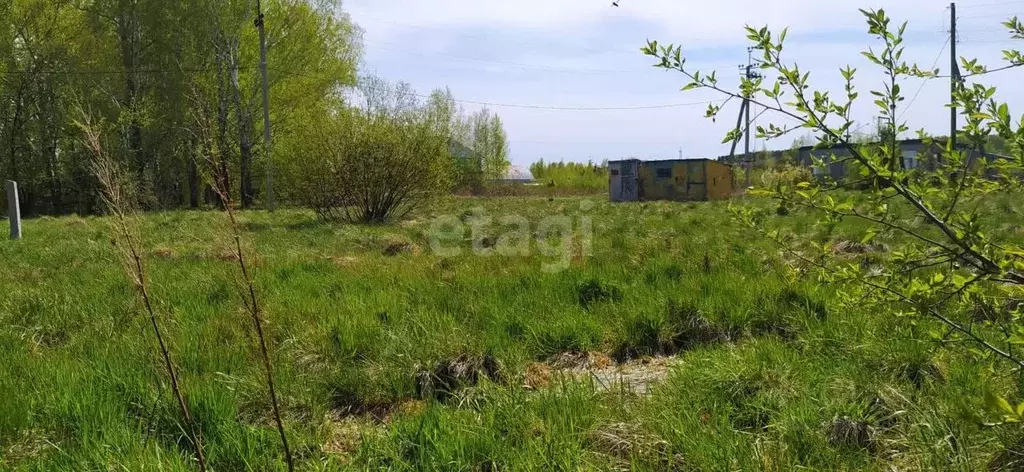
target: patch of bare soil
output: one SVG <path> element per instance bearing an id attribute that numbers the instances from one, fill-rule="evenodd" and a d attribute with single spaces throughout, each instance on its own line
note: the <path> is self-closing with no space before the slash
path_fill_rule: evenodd
<path id="1" fill-rule="evenodd" d="M 667 377 L 671 367 L 678 361 L 674 357 L 647 357 L 617 364 L 605 354 L 592 352 L 567 352 L 554 355 L 545 363 L 535 363 L 527 366 L 524 383 L 527 388 L 545 388 L 561 375 L 580 380 L 592 380 L 598 389 L 604 391 L 623 391 L 639 395 L 646 395 L 652 387 Z"/>
<path id="2" fill-rule="evenodd" d="M 649 357 L 620 364 L 603 369 L 594 370 L 590 373 L 599 389 L 614 390 L 619 390 L 641 395 L 645 395 L 658 383 L 667 377 L 671 366 L 677 359 L 666 357 Z"/>

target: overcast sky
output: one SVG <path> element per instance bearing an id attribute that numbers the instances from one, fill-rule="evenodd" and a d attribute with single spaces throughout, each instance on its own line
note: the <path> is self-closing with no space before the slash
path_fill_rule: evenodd
<path id="1" fill-rule="evenodd" d="M 784 58 L 812 72 L 812 85 L 839 93 L 843 85 L 837 69 L 849 63 L 859 69 L 857 85 L 863 92 L 853 114 L 867 132 L 876 113 L 866 90 L 880 84 L 881 77 L 858 53 L 876 42 L 868 36 L 858 7 L 884 8 L 896 19 L 909 21 L 905 59 L 949 73 L 949 2 L 934 0 L 877 0 L 872 4 L 839 0 L 620 0 L 617 8 L 608 0 L 347 0 L 343 7 L 364 31 L 365 55 L 361 71 L 394 81 L 405 80 L 424 96 L 436 88 L 449 86 L 457 99 L 470 102 L 547 107 L 638 107 L 696 103 L 720 98 L 707 91 L 679 92 L 685 81 L 681 74 L 651 68 L 652 59 L 638 52 L 648 39 L 680 44 L 694 69 L 717 70 L 724 83 L 738 84 L 738 66 L 748 59 L 743 25 L 790 27 Z M 538 159 L 580 161 L 636 157 L 647 159 L 683 157 L 713 157 L 728 153 L 728 145 L 719 144 L 738 113 L 738 103 L 729 103 L 716 124 L 703 118 L 706 105 L 637 110 L 575 111 L 489 106 L 505 120 L 514 164 L 525 165 Z M 1001 65 L 1001 50 L 1013 46 L 1000 22 L 1014 13 L 1024 17 L 1024 1 L 974 0 L 958 4 L 960 38 L 958 55 L 980 58 L 989 65 Z M 948 134 L 948 80 L 908 80 L 903 86 L 909 100 L 920 91 L 903 118 L 912 129 L 924 128 L 933 133 Z M 999 87 L 1000 95 L 1018 115 L 1024 111 L 1024 86 L 1024 70 L 1018 69 L 985 76 L 986 83 Z M 757 144 L 755 149 L 789 147 L 794 136 Z M 482 107 L 476 103 L 462 104 L 469 113 Z M 764 123 L 773 118 L 765 114 L 758 121 Z"/>

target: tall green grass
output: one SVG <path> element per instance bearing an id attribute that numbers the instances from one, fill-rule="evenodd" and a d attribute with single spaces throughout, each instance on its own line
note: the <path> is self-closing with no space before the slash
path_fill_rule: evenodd
<path id="1" fill-rule="evenodd" d="M 1020 395 L 1021 380 L 991 373 L 954 346 L 943 347 L 927 340 L 928 322 L 897 317 L 893 306 L 840 311 L 830 307 L 835 287 L 818 287 L 793 276 L 776 249 L 730 221 L 727 203 L 642 203 L 614 205 L 595 197 L 590 208 L 579 198 L 448 199 L 405 222 L 391 226 L 324 225 L 302 211 L 242 212 L 239 222 L 255 246 L 256 283 L 266 310 L 282 411 L 299 470 L 604 470 L 625 467 L 641 470 L 795 469 L 856 470 L 924 469 L 978 470 L 1019 443 L 1019 435 L 978 425 L 986 388 Z M 176 425 L 174 405 L 159 370 L 102 218 L 70 217 L 26 220 L 24 241 L 0 244 L 0 467 L 16 470 L 189 470 L 188 450 Z M 142 217 L 154 295 L 171 319 L 170 344 L 177 354 L 190 408 L 202 428 L 208 462 L 214 470 L 284 470 L 252 332 L 235 301 L 236 269 L 222 240 L 223 216 L 204 212 L 168 212 Z M 593 256 L 573 258 L 563 272 L 544 272 L 542 266 L 559 258 L 532 250 L 528 256 L 474 256 L 468 234 L 452 243 L 465 249 L 460 257 L 442 258 L 431 253 L 428 236 L 435 216 L 465 219 L 482 212 L 494 216 L 519 214 L 534 224 L 551 215 L 593 219 Z M 524 389 L 523 372 L 564 351 L 598 351 L 635 365 L 648 356 L 676 356 L 669 374 L 646 397 L 618 389 L 604 390 L 599 382 L 555 373 L 549 388 Z M 463 354 L 500 360 L 502 378 L 485 378 L 440 400 L 418 395 L 417 374 Z M 864 229 L 851 224 L 826 231 L 807 216 L 794 214 L 776 221 L 814 238 L 854 237 Z M 869 443 L 838 440 L 835 424 L 844 418 L 871 431 Z"/>

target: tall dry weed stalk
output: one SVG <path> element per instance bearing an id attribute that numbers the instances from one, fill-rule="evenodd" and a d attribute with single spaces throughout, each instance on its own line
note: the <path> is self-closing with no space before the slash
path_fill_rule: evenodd
<path id="1" fill-rule="evenodd" d="M 294 465 L 281 415 L 275 384 L 273 364 L 269 355 L 264 328 L 265 323 L 263 310 L 258 297 L 251 267 L 247 264 L 246 255 L 243 247 L 240 228 L 233 207 L 234 203 L 229 193 L 218 185 L 216 191 L 219 197 L 224 204 L 224 211 L 228 218 L 232 234 L 234 258 L 238 265 L 244 286 L 240 292 L 242 302 L 247 313 L 251 319 L 255 330 L 265 373 L 269 397 L 271 401 L 274 419 L 279 432 L 285 457 L 289 472 L 294 471 Z M 219 182 L 227 182 L 227 176 L 215 180 Z"/>
<path id="2" fill-rule="evenodd" d="M 199 134 L 198 138 L 203 146 L 202 152 L 213 174 L 213 188 L 219 199 L 228 221 L 231 234 L 233 259 L 237 264 L 242 280 L 238 290 L 240 298 L 251 321 L 254 329 L 264 370 L 268 393 L 272 406 L 272 413 L 279 433 L 286 462 L 289 472 L 294 472 L 294 464 L 282 418 L 276 388 L 273 364 L 270 356 L 265 333 L 265 315 L 258 296 L 251 264 L 247 260 L 246 252 L 243 247 L 241 227 L 238 222 L 230 189 L 230 177 L 226 174 L 227 170 L 222 164 L 224 159 L 218 159 L 220 150 L 212 138 L 211 126 L 206 113 L 204 103 L 201 99 L 197 99 L 195 117 Z"/>
<path id="3" fill-rule="evenodd" d="M 142 302 L 149 318 L 158 347 L 170 380 L 172 390 L 181 412 L 189 438 L 193 444 L 200 471 L 206 471 L 206 465 L 200 431 L 198 425 L 192 418 L 179 382 L 177 371 L 167 344 L 150 294 L 147 276 L 141 250 L 141 237 L 135 219 L 135 203 L 132 198 L 134 194 L 132 182 L 105 150 L 99 129 L 87 120 L 78 124 L 84 135 L 83 142 L 92 154 L 93 158 L 90 164 L 91 171 L 101 186 L 101 198 L 107 210 L 112 217 L 116 238 L 116 244 L 125 272 Z"/>

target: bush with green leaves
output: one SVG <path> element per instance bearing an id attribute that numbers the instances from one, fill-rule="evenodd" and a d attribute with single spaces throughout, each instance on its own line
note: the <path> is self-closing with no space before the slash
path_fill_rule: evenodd
<path id="1" fill-rule="evenodd" d="M 302 159 L 292 159 L 290 167 L 285 171 L 292 198 L 313 210 L 323 219 L 365 223 L 383 223 L 399 219 L 450 190 L 453 165 L 446 136 L 438 132 L 424 109 L 413 103 L 399 106 L 375 106 L 362 109 L 346 109 L 335 113 L 330 119 L 311 124 L 307 135 L 296 146 L 300 148 Z"/>
<path id="2" fill-rule="evenodd" d="M 811 170 L 805 167 L 786 164 L 778 166 L 771 167 L 761 171 L 760 177 L 753 185 L 765 188 L 776 188 L 780 186 L 790 186 L 799 184 L 803 182 L 810 182 L 815 180 Z"/>
<path id="3" fill-rule="evenodd" d="M 797 273 L 815 277 L 823 283 L 842 287 L 841 306 L 892 306 L 919 323 L 921 337 L 930 337 L 936 350 L 961 347 L 1006 375 L 1017 375 L 1024 366 L 1024 329 L 1020 308 L 1024 303 L 1024 247 L 1012 231 L 1006 231 L 996 219 L 980 217 L 977 209 L 983 200 L 1019 195 L 1024 158 L 1024 118 L 1014 122 L 1007 104 L 997 101 L 996 90 L 976 81 L 986 74 L 1024 66 L 1024 57 L 1018 50 L 1003 51 L 1007 64 L 992 70 L 971 59 L 961 58 L 962 80 L 957 82 L 951 105 L 961 112 L 960 146 L 947 139 L 934 172 L 905 170 L 896 138 L 909 130 L 898 107 L 906 99 L 899 85 L 904 78 L 938 79 L 938 70 L 924 70 L 903 60 L 905 22 L 896 28 L 883 10 L 862 10 L 873 38 L 880 43 L 861 54 L 885 73 L 884 84 L 870 95 L 891 132 L 879 146 L 850 146 L 851 108 L 860 95 L 855 84 L 857 70 L 848 66 L 839 70 L 845 82 L 845 94 L 840 98 L 810 86 L 810 73 L 783 59 L 786 29 L 776 36 L 769 28 L 747 28 L 747 37 L 760 55 L 762 77 L 743 80 L 738 91 L 725 90 L 716 77 L 689 68 L 679 46 L 649 42 L 643 53 L 655 57 L 660 67 L 681 72 L 691 81 L 684 89 L 709 89 L 733 98 L 746 98 L 794 124 L 757 126 L 758 137 L 773 140 L 795 130 L 812 131 L 821 150 L 837 145 L 850 147 L 849 155 L 832 161 L 854 163 L 859 175 L 851 181 L 780 183 L 755 192 L 778 200 L 787 211 L 771 212 L 751 206 L 736 206 L 735 213 L 741 220 L 782 247 Z M 835 251 L 830 239 L 833 229 L 842 224 L 865 225 L 861 245 L 884 239 L 889 250 L 866 259 Z M 790 209 L 818 216 L 816 230 L 800 232 L 782 229 L 779 219 L 791 214 Z M 1007 421 L 1020 421 L 1024 405 L 1013 407 L 997 393 L 989 403 Z M 978 160 L 994 135 L 1015 155 L 1008 158 Z M 1004 23 L 1012 39 L 1024 39 L 1024 25 L 1015 17 Z M 710 105 L 706 116 L 715 117 L 722 107 Z M 734 128 L 725 139 L 727 143 L 741 133 Z"/>

